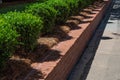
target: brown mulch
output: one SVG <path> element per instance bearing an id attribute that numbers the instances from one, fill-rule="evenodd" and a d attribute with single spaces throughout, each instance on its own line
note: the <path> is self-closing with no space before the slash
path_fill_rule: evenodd
<path id="1" fill-rule="evenodd" d="M 105 3 L 101 3 L 97 2 L 93 5 L 89 6 L 89 7 L 82 10 L 78 15 L 72 16 L 67 20 L 65 24 L 61 25 L 57 25 L 57 26 L 54 30 L 53 28 L 53 33 L 47 34 L 48 35 L 43 35 L 36 41 L 38 41 L 38 45 L 34 51 L 30 53 L 25 54 L 25 55 L 23 54 L 21 55 L 22 52 L 16 53 L 13 55 L 7 63 L 7 67 L 5 67 L 0 75 L 0 80 L 34 80 L 43 79 L 45 74 L 40 71 L 36 71 L 38 70 L 32 68 L 31 65 L 32 63 L 37 62 L 41 63 L 47 61 L 54 61 L 60 58 L 61 55 L 60 55 L 58 51 L 54 51 L 49 48 L 52 48 L 55 44 L 56 46 L 59 42 L 71 39 L 72 37 L 67 34 L 71 31 L 69 30 L 72 30 L 79 29 L 78 24 L 80 24 L 81 23 L 83 19 L 87 18 L 91 18 L 87 15 L 92 14 L 93 9 L 97 9 L 103 5 Z M 32 70 L 33 73 L 28 77 L 27 77 L 28 75 Z M 47 55 L 52 55 L 50 56 L 46 58 L 46 56 L 49 56 Z M 51 52 L 54 54 L 49 54 Z"/>

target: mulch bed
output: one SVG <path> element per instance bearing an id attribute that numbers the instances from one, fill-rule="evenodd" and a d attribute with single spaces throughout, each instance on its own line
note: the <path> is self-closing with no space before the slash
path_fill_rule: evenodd
<path id="1" fill-rule="evenodd" d="M 91 17 L 87 15 L 91 14 L 95 14 L 92 12 L 95 8 L 96 9 L 100 7 L 105 3 L 101 2 L 103 3 L 97 2 L 95 2 L 94 5 L 90 5 L 90 6 L 80 11 L 78 15 L 72 16 L 67 20 L 65 24 L 60 25 L 56 25 L 59 26 L 53 30 L 53 33 L 46 34 L 41 36 L 40 37 L 38 40 L 38 45 L 34 51 L 30 53 L 25 54 L 23 51 L 16 51 L 16 53 L 14 53 L 14 54 L 7 63 L 7 68 L 6 66 L 0 74 L 0 80 L 35 80 L 44 79 L 44 76 L 47 75 L 40 70 L 37 70 L 32 68 L 31 64 L 39 62 L 40 63 L 41 63 L 49 61 L 55 61 L 62 57 L 61 56 L 58 51 L 52 50 L 50 49 L 55 45 L 59 43 L 59 42 L 71 39 L 71 37 L 67 34 L 71 31 L 69 30 L 81 29 L 78 27 L 78 23 L 79 24 L 83 23 L 83 20 L 86 18 L 91 18 Z M 52 54 L 49 53 L 53 52 L 52 53 Z"/>

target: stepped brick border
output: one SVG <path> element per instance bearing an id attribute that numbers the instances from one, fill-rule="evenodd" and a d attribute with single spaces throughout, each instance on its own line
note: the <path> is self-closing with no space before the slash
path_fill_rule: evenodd
<path id="1" fill-rule="evenodd" d="M 105 11 L 108 7 L 111 2 L 111 0 L 105 0 L 105 4 L 104 6 L 100 8 L 95 10 L 94 13 L 96 14 L 89 15 L 89 16 L 93 17 L 89 19 L 85 19 L 84 21 L 88 21 L 88 22 L 81 24 L 77 25 L 81 28 L 79 29 L 70 31 L 69 36 L 72 36 L 73 38 L 69 40 L 61 42 L 57 45 L 52 48 L 52 50 L 55 50 L 60 51 L 60 55 L 61 55 L 63 56 L 59 59 L 55 61 L 51 61 L 40 63 L 35 63 L 30 66 L 33 67 L 35 69 L 41 70 L 42 72 L 46 74 L 45 77 L 45 79 L 39 79 L 42 80 L 66 80 L 73 67 L 74 66 L 81 55 L 83 51 L 91 37 L 98 25 L 102 19 L 104 15 Z"/>

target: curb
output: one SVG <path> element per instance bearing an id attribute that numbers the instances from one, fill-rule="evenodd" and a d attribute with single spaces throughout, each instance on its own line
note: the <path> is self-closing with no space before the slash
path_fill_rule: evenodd
<path id="1" fill-rule="evenodd" d="M 89 72 L 90 66 L 92 62 L 93 58 L 94 60 L 95 53 L 97 49 L 100 42 L 101 37 L 103 33 L 107 22 L 109 18 L 110 13 L 109 13 L 111 9 L 112 5 L 113 5 L 111 1 L 110 3 L 110 7 L 108 6 L 107 10 L 104 12 L 109 12 L 107 13 L 106 13 L 103 19 L 100 23 L 94 34 L 92 38 L 89 42 L 86 49 L 84 50 L 83 54 L 80 58 L 79 60 L 74 67 L 71 72 L 67 80 L 86 80 L 87 76 Z"/>

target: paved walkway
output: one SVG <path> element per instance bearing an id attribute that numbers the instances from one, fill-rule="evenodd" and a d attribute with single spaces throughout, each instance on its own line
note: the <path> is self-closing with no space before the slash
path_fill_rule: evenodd
<path id="1" fill-rule="evenodd" d="M 110 19 L 109 19 L 104 32 L 103 36 L 102 36 L 100 44 L 97 51 L 94 59 L 89 73 L 86 80 L 120 80 L 120 0 L 118 1 L 119 0 L 115 0 L 117 1 L 113 7 L 113 9 L 116 9 L 111 11 L 112 15 L 111 13 Z M 119 3 L 119 8 L 118 6 Z"/>
<path id="2" fill-rule="evenodd" d="M 112 11 L 108 11 L 106 16 L 101 23 L 101 24 L 97 30 L 88 47 L 85 51 L 83 55 L 80 59 L 76 66 L 73 70 L 68 80 L 120 80 L 120 0 L 114 0 L 113 2 L 113 6 L 111 10 Z"/>

